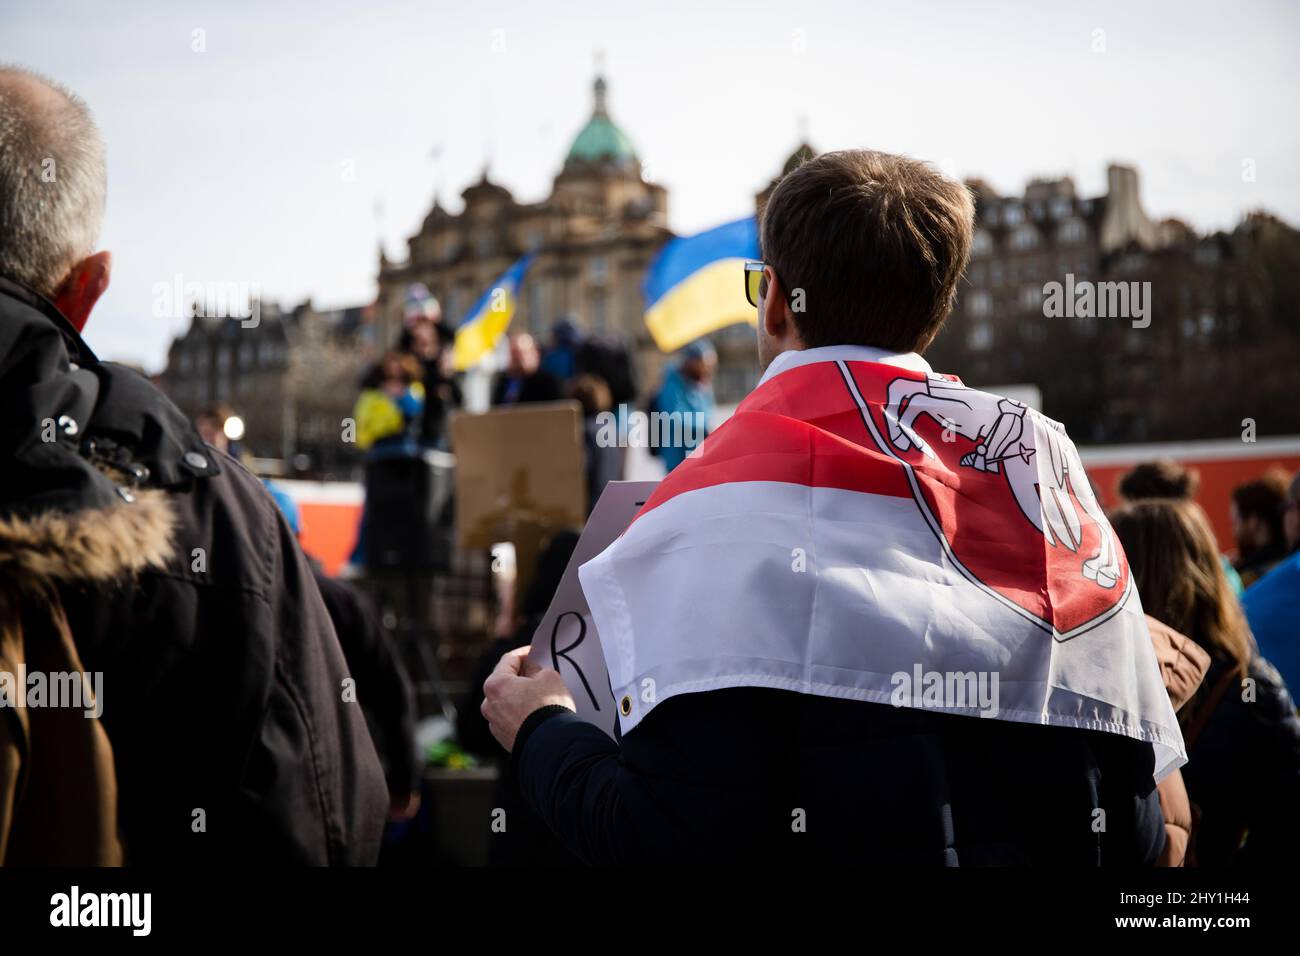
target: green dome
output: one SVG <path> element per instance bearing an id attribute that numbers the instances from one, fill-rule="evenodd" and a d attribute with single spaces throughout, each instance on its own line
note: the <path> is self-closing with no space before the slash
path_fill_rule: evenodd
<path id="1" fill-rule="evenodd" d="M 636 162 L 635 150 L 630 139 L 609 117 L 605 104 L 606 84 L 599 76 L 594 83 L 595 99 L 595 108 L 591 118 L 575 139 L 567 155 L 567 160 L 585 162 Z"/>

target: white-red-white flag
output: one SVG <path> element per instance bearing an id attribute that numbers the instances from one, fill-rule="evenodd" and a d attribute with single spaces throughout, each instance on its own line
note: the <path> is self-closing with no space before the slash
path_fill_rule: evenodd
<path id="1" fill-rule="evenodd" d="M 740 686 L 759 686 L 991 718 L 1107 731 L 1154 743 L 1157 779 L 1187 761 L 1183 740 L 1161 678 L 1128 564 L 1063 427 L 1020 403 L 965 387 L 954 377 L 937 375 L 916 355 L 893 356 L 856 346 L 783 353 L 731 418 L 663 481 L 621 537 L 579 571 L 602 646 L 623 732 L 631 732 L 655 705 L 677 694 Z"/>

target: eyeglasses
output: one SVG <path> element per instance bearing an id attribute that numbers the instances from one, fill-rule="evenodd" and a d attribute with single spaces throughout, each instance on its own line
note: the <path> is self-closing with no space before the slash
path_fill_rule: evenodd
<path id="1" fill-rule="evenodd" d="M 766 295 L 767 283 L 763 273 L 767 265 L 761 261 L 747 261 L 744 265 L 745 292 L 747 300 L 751 306 L 757 307 L 759 298 Z"/>

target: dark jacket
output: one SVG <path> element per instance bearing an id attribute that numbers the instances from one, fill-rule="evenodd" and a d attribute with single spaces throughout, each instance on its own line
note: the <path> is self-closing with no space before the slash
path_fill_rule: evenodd
<path id="1" fill-rule="evenodd" d="M 336 631 L 351 676 L 354 680 L 357 699 L 362 708 L 386 778 L 391 799 L 403 799 L 420 789 L 419 768 L 416 757 L 415 723 L 416 713 L 414 694 L 407 672 L 385 631 L 370 596 L 348 581 L 330 577 L 313 563 L 314 577 Z"/>
<path id="2" fill-rule="evenodd" d="M 675 696 L 660 703 L 618 744 L 597 728 L 558 708 L 543 708 L 524 721 L 512 753 L 512 762 L 525 798 L 570 849 L 590 863 L 754 863 L 765 867 L 814 862 L 881 865 L 1130 865 L 1154 863 L 1164 845 L 1164 830 L 1153 778 L 1152 745 L 1111 734 L 988 720 L 759 688 L 736 688 Z"/>
<path id="3" fill-rule="evenodd" d="M 1206 699 L 1194 699 L 1187 709 L 1184 732 L 1188 742 L 1189 763 L 1182 770 L 1189 798 L 1199 814 L 1194 843 L 1194 858 L 1198 866 L 1258 865 L 1293 866 L 1300 850 L 1300 723 L 1292 698 L 1277 671 L 1264 659 L 1256 656 L 1249 665 L 1248 675 L 1253 682 L 1253 699 L 1243 700 L 1243 683 L 1226 660 L 1216 658 L 1202 685 L 1201 694 L 1217 702 L 1205 713 Z"/>
<path id="4" fill-rule="evenodd" d="M 204 864 L 369 863 L 376 859 L 387 803 L 383 778 L 359 705 L 343 702 L 344 659 L 308 564 L 266 489 L 234 460 L 205 445 L 178 409 L 139 374 L 98 360 L 52 303 L 0 279 L 0 396 L 7 407 L 0 439 L 9 464 L 0 480 L 0 505 L 6 518 L 38 529 L 51 521 L 78 522 L 96 533 L 146 503 L 163 513 L 147 532 L 137 527 L 116 538 L 118 546 L 145 555 L 109 574 L 85 575 L 54 550 L 40 557 L 54 590 L 49 593 L 86 669 L 103 673 L 103 722 L 115 764 L 118 816 L 127 862 Z M 38 423 L 63 420 L 54 443 L 38 440 Z M 24 552 L 9 540 L 0 567 Z"/>

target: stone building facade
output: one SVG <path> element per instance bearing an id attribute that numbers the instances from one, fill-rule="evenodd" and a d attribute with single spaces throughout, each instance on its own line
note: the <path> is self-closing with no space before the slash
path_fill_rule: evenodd
<path id="1" fill-rule="evenodd" d="M 991 387 L 1029 382 L 1041 389 L 1044 413 L 1063 422 L 1078 442 L 1095 444 L 1230 437 L 1244 430 L 1243 420 L 1252 418 L 1263 435 L 1300 432 L 1300 409 L 1290 397 L 1300 345 L 1300 233 L 1265 213 L 1248 216 L 1233 232 L 1200 236 L 1178 220 L 1152 221 L 1141 209 L 1136 170 L 1115 164 L 1108 169 L 1108 192 L 1098 197 L 1079 197 L 1070 179 L 1033 181 L 1021 196 L 1000 196 L 980 180 L 969 182 L 977 200 L 977 224 L 970 266 L 960 287 L 957 308 L 927 356 L 936 369 L 959 374 L 969 385 Z M 1050 304 L 1054 283 L 1063 289 L 1091 287 L 1098 293 L 1095 305 L 1058 314 Z M 1128 296 L 1127 315 L 1096 315 L 1109 292 Z"/>
<path id="2" fill-rule="evenodd" d="M 195 316 L 186 332 L 173 341 L 160 384 L 190 417 L 212 406 L 226 407 L 246 423 L 242 446 L 253 457 L 281 461 L 286 473 L 324 477 L 353 477 L 361 459 L 354 445 L 344 439 L 345 419 L 350 418 L 363 371 L 376 357 L 372 306 L 320 311 L 308 302 L 287 310 L 262 302 L 256 324 L 238 319 Z"/>
<path id="3" fill-rule="evenodd" d="M 1300 359 L 1300 232 L 1261 212 L 1248 217 L 1233 231 L 1200 236 L 1177 220 L 1154 221 L 1142 210 L 1136 169 L 1112 164 L 1102 196 L 1080 196 L 1069 178 L 1034 180 L 1021 195 L 1002 196 L 981 180 L 970 180 L 978 212 L 973 254 L 953 316 L 928 353 L 933 365 L 977 386 L 1037 385 L 1047 414 L 1064 422 L 1081 444 L 1231 436 L 1250 418 L 1263 434 L 1300 433 L 1300 404 L 1293 401 L 1293 370 Z M 450 324 L 459 324 L 478 297 L 524 252 L 535 254 L 511 329 L 530 331 L 544 345 L 555 321 L 567 317 L 585 332 L 621 338 L 635 357 L 643 402 L 658 381 L 665 361 L 645 329 L 642 283 L 650 263 L 668 238 L 666 189 L 646 178 L 631 140 L 611 118 L 605 80 L 595 79 L 592 116 L 573 141 L 546 199 L 524 204 L 485 173 L 462 193 L 463 208 L 453 214 L 436 200 L 398 262 L 379 254 L 377 300 L 370 306 L 321 313 L 308 303 L 285 311 L 266 305 L 256 330 L 235 321 L 197 318 L 174 344 L 162 381 L 188 413 L 218 402 L 230 405 L 248 424 L 245 446 L 254 456 L 296 461 L 314 475 L 339 476 L 355 473 L 356 449 L 339 440 L 340 422 L 350 414 L 364 368 L 400 336 L 407 287 L 418 281 L 434 291 Z M 1149 324 L 1137 328 L 1129 318 L 1046 313 L 1048 284 L 1149 284 Z M 738 402 L 758 380 L 753 328 L 740 323 L 709 335 L 720 355 L 714 390 L 720 405 Z M 802 142 L 754 200 L 758 214 L 778 179 L 815 152 Z"/>
<path id="4" fill-rule="evenodd" d="M 452 214 L 436 201 L 417 233 L 409 238 L 406 259 L 395 263 L 380 253 L 377 304 L 377 332 L 382 342 L 395 342 L 401 330 L 406 288 L 415 281 L 425 284 L 441 302 L 444 317 L 454 325 L 462 321 L 475 301 L 517 258 L 530 251 L 535 257 L 521 289 L 519 308 L 511 329 L 530 331 L 543 346 L 555 321 L 566 317 L 586 332 L 619 337 L 635 351 L 643 386 L 658 373 L 653 347 L 644 325 L 641 284 L 650 261 L 672 234 L 667 225 L 667 190 L 646 178 L 630 138 L 613 122 L 608 108 L 606 82 L 595 79 L 593 115 L 574 140 L 545 200 L 521 204 L 505 187 L 490 180 L 487 172 L 462 193 L 463 210 Z"/>

